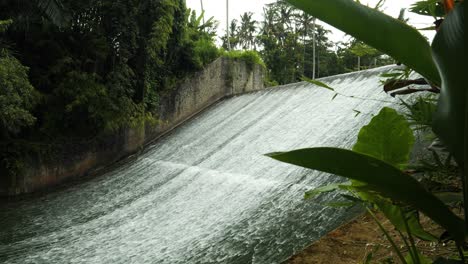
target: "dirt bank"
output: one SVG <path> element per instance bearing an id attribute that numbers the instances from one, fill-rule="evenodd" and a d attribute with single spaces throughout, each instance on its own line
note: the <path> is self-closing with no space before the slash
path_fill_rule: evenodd
<path id="1" fill-rule="evenodd" d="M 375 222 L 367 213 L 358 217 L 354 220 L 340 227 L 291 258 L 285 263 L 290 264 L 323 264 L 327 263 L 340 264 L 363 264 L 368 254 L 378 249 L 373 255 L 373 259 L 372 263 L 399 263 L 394 254 L 389 243 L 385 238 Z M 454 244 L 450 243 L 446 245 L 442 243 L 427 242 L 418 240 L 416 243 L 423 254 L 434 259 L 441 257 L 447 257 L 456 255 L 456 250 Z M 381 214 L 377 214 L 377 216 L 383 224 L 386 230 L 390 232 L 392 236 L 396 241 L 398 246 L 403 247 L 403 241 L 400 240 L 397 233 L 389 222 Z M 441 234 L 443 230 L 433 223 L 426 217 L 422 217 L 421 221 L 426 230 L 437 236 Z"/>

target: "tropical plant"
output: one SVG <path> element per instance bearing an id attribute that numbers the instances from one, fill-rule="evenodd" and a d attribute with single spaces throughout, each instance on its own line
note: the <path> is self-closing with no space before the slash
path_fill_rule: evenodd
<path id="1" fill-rule="evenodd" d="M 269 154 L 272 158 L 285 162 L 346 177 L 352 180 L 351 188 L 361 199 L 376 202 L 374 197 L 380 197 L 395 204 L 409 206 L 425 214 L 445 229 L 456 243 L 460 253 L 460 258 L 464 260 L 463 248 L 466 242 L 468 225 L 468 172 L 466 168 L 468 161 L 468 134 L 465 130 L 468 126 L 467 101 L 466 49 L 467 45 L 465 36 L 467 11 L 466 2 L 444 1 L 447 14 L 438 31 L 431 47 L 424 38 L 413 28 L 398 20 L 351 0 L 288 0 L 292 4 L 310 14 L 340 29 L 408 66 L 426 78 L 431 85 L 440 87 L 441 92 L 432 126 L 435 133 L 447 147 L 460 167 L 463 186 L 465 221 L 458 217 L 440 200 L 426 189 L 416 180 L 403 171 L 406 160 L 409 143 L 403 144 L 396 140 L 405 130 L 397 129 L 396 115 L 385 109 L 377 118 L 382 118 L 381 127 L 389 126 L 384 130 L 375 130 L 376 126 L 370 125 L 361 130 L 358 141 L 352 151 L 334 148 L 316 148 L 297 150 L 289 152 Z M 411 261 L 400 256 L 401 263 L 425 263 L 414 249 L 411 253 Z M 408 234 L 413 233 L 405 223 L 405 228 Z M 387 211 L 380 206 L 377 206 L 383 212 Z"/>
<path id="2" fill-rule="evenodd" d="M 357 69 L 358 71 L 361 70 L 361 57 L 365 56 L 366 55 L 372 55 L 370 56 L 377 54 L 378 52 L 377 50 L 363 43 L 359 42 L 355 42 L 353 46 L 350 48 L 350 52 L 357 56 Z"/>
<path id="3" fill-rule="evenodd" d="M 253 48 L 254 50 L 256 49 L 255 40 L 256 27 L 257 21 L 256 21 L 252 19 L 253 13 L 251 12 L 245 12 L 245 13 L 241 15 L 240 24 L 240 26 L 237 34 L 240 44 L 244 50 Z"/>
<path id="4" fill-rule="evenodd" d="M 321 193 L 328 192 L 335 190 L 343 190 L 349 193 L 342 196 L 352 201 L 349 203 L 340 203 L 346 206 L 358 203 L 365 206 L 371 216 L 376 220 L 379 227 L 384 233 L 389 240 L 393 248 L 397 255 L 404 264 L 404 259 L 411 259 L 415 264 L 419 260 L 415 257 L 421 255 L 415 246 L 414 241 L 414 237 L 429 241 L 437 241 L 436 237 L 425 231 L 419 222 L 419 215 L 417 211 L 410 207 L 397 204 L 386 198 L 370 186 L 364 182 L 354 179 L 346 184 L 334 184 L 310 191 L 305 194 L 305 198 L 311 198 Z M 402 115 L 398 114 L 395 110 L 388 108 L 383 108 L 378 115 L 373 118 L 369 124 L 361 129 L 356 143 L 353 148 L 353 151 L 373 157 L 386 162 L 398 168 L 404 169 L 409 162 L 410 153 L 415 140 L 410 125 Z M 398 231 L 407 248 L 409 255 L 405 257 L 392 238 L 375 217 L 370 209 L 378 208 L 390 221 Z M 427 193 L 419 193 L 414 195 L 427 195 Z M 433 206 L 441 206 L 440 201 Z M 406 181 L 414 180 L 408 176 Z"/>
<path id="5" fill-rule="evenodd" d="M 3 139 L 12 134 L 18 133 L 22 127 L 32 126 L 36 121 L 36 117 L 31 113 L 33 109 L 38 102 L 38 93 L 29 82 L 28 77 L 28 68 L 24 66 L 15 58 L 9 55 L 0 55 L 0 87 L 2 88 L 0 91 L 0 134 L 0 139 Z"/>
<path id="6" fill-rule="evenodd" d="M 94 139 L 111 130 L 134 125 L 135 121 L 158 116 L 159 105 L 162 95 L 175 88 L 178 82 L 215 59 L 220 55 L 214 39 L 217 24 L 212 18 L 204 21 L 203 17 L 187 9 L 183 0 L 141 1 L 116 0 L 88 1 L 53 0 L 0 0 L 0 56 L 2 60 L 3 86 L 8 87 L 2 94 L 2 113 L 10 124 L 0 125 L 0 134 L 14 137 L 7 140 L 41 141 L 48 142 L 72 137 L 78 140 L 85 138 Z M 42 100 L 29 100 L 37 94 L 28 91 L 38 91 Z M 19 115 L 18 109 L 25 110 Z M 17 117 L 15 122 L 12 113 Z M 15 68 L 7 70 L 7 66 Z M 28 82 L 18 82 L 23 79 Z"/>

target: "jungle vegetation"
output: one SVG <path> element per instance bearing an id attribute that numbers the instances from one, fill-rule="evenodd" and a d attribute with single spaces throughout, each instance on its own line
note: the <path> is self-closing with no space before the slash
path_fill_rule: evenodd
<path id="1" fill-rule="evenodd" d="M 243 60 L 266 67 L 270 80 L 267 85 L 283 84 L 299 81 L 302 76 L 327 76 L 390 63 L 394 61 L 373 49 L 358 54 L 355 49 L 363 43 L 351 38 L 347 43 L 334 44 L 326 37 L 330 32 L 315 24 L 312 17 L 281 0 L 266 6 L 264 10 L 264 20 L 260 22 L 254 21 L 250 12 L 241 16 L 239 23 L 234 19 L 231 24 L 231 37 L 232 49 L 216 47 L 216 34 L 217 22 L 187 8 L 184 0 L 82 0 L 78 1 L 62 0 L 0 0 L 0 171 L 4 174 L 18 170 L 18 159 L 32 149 L 41 150 L 58 147 L 64 142 L 80 144 L 92 141 L 126 127 L 149 122 L 158 122 L 158 107 L 162 97 L 177 88 L 179 82 L 213 61 L 220 56 Z M 317 57 L 310 57 L 314 49 Z"/>
<path id="2" fill-rule="evenodd" d="M 22 159 L 28 154 L 48 153 L 61 149 L 68 148 L 64 144 L 80 146 L 95 142 L 124 128 L 158 121 L 158 108 L 161 96 L 177 87 L 177 83 L 219 57 L 220 52 L 215 43 L 216 22 L 211 19 L 203 23 L 200 15 L 188 9 L 184 0 L 104 0 L 100 1 L 38 0 L 1 0 L 0 5 L 0 175 L 9 178 L 20 172 L 23 166 Z"/>
<path id="3" fill-rule="evenodd" d="M 191 73 L 199 70 L 221 55 L 233 58 L 237 56 L 266 66 L 272 83 L 284 84 L 299 81 L 302 76 L 326 76 L 391 63 L 391 59 L 374 50 L 358 53 L 356 48 L 364 44 L 352 38 L 348 43 L 336 44 L 339 48 L 334 52 L 335 45 L 327 37 L 328 31 L 313 22 L 313 18 L 281 0 L 264 7 L 264 21 L 258 22 L 252 20 L 252 13 L 242 14 L 239 25 L 235 19 L 231 23 L 231 54 L 215 46 L 217 22 L 187 9 L 183 0 L 143 1 L 120 0 L 114 1 L 86 1 L 50 0 L 24 1 L 2 0 L 0 4 L 0 83 L 2 87 L 0 98 L 0 141 L 19 139 L 46 141 L 61 138 L 91 138 L 103 132 L 117 130 L 123 126 L 147 119 L 158 119 L 158 105 L 162 94 L 176 87 L 178 81 Z M 317 54 L 315 62 L 310 59 L 313 48 Z"/>
<path id="4" fill-rule="evenodd" d="M 237 19 L 233 19 L 230 24 L 230 47 L 235 50 L 251 50 L 258 51 L 266 65 L 271 83 L 285 84 L 300 81 L 302 76 L 313 77 L 317 78 L 376 67 L 394 63 L 393 59 L 353 38 L 349 37 L 338 43 L 331 42 L 328 36 L 331 32 L 315 22 L 314 17 L 282 0 L 279 0 L 265 6 L 263 10 L 263 17 L 261 21 L 253 20 L 253 13 L 249 12 L 244 13 Z M 227 37 L 225 34 L 222 38 L 224 49 L 228 49 Z"/>
<path id="5" fill-rule="evenodd" d="M 0 95 L 1 107 L 0 127 L 1 139 L 22 138 L 91 137 L 102 131 L 115 129 L 143 118 L 156 118 L 160 94 L 175 87 L 176 81 L 191 72 L 199 70 L 218 56 L 218 50 L 214 43 L 214 21 L 202 24 L 194 12 L 187 9 L 183 0 L 144 1 L 71 1 L 40 0 L 36 1 L 0 1 L 0 41 L 0 83 L 3 89 Z"/>

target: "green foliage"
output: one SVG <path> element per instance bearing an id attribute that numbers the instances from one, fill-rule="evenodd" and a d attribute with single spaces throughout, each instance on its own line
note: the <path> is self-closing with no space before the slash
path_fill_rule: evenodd
<path id="1" fill-rule="evenodd" d="M 332 148 L 314 148 L 310 149 L 304 149 L 281 153 L 273 153 L 268 155 L 277 160 L 307 168 L 334 174 L 365 183 L 371 190 L 391 199 L 411 205 L 421 211 L 450 232 L 451 235 L 458 241 L 464 241 L 465 231 L 463 221 L 451 212 L 449 208 L 433 195 L 424 189 L 418 181 L 404 173 L 397 168 L 385 162 L 370 156 L 348 150 Z"/>
<path id="2" fill-rule="evenodd" d="M 353 147 L 353 151 L 365 154 L 386 162 L 394 166 L 402 169 L 406 166 L 414 143 L 414 138 L 413 131 L 411 130 L 407 121 L 404 117 L 391 108 L 383 108 L 378 115 L 373 118 L 369 125 L 365 126 L 360 130 L 357 142 Z"/>
<path id="3" fill-rule="evenodd" d="M 218 57 L 218 50 L 214 44 L 214 35 L 216 23 L 211 19 L 202 24 L 201 17 L 186 9 L 184 0 L 143 1 L 111 0 L 99 1 L 40 0 L 28 1 L 21 0 L 19 4 L 11 0 L 0 1 L 0 17 L 13 19 L 0 22 L 1 39 L 0 48 L 10 47 L 25 66 L 29 67 L 29 81 L 45 98 L 33 111 L 38 119 L 35 136 L 46 139 L 60 137 L 96 137 L 101 133 L 128 125 L 150 117 L 157 119 L 161 94 L 165 93 L 175 88 L 179 80 L 204 66 Z M 30 125 L 32 119 L 19 118 Z"/>
<path id="4" fill-rule="evenodd" d="M 65 148 L 62 142 L 72 140 L 78 144 L 86 144 L 127 127 L 145 128 L 158 122 L 160 97 L 175 88 L 180 80 L 198 70 L 218 57 L 218 50 L 214 43 L 216 24 L 212 18 L 201 24 L 202 17 L 186 9 L 185 0 L 139 1 L 117 0 L 89 1 L 52 0 L 0 0 L 0 170 L 1 180 L 12 179 L 21 172 L 23 157 L 37 153 L 29 150 L 30 145 L 52 146 L 56 149 Z M 25 144 L 15 144 L 20 141 Z"/>
<path id="5" fill-rule="evenodd" d="M 316 24 L 314 17 L 288 4 L 284 1 L 278 0 L 264 6 L 263 21 L 255 21 L 249 12 L 243 14 L 237 19 L 232 20 L 229 27 L 230 36 L 229 40 L 231 49 L 257 50 L 265 63 L 268 73 L 268 77 L 271 81 L 267 82 L 267 86 L 275 84 L 283 84 L 300 81 L 301 76 L 322 77 L 356 70 L 376 67 L 393 63 L 391 58 L 376 50 L 367 46 L 367 51 L 364 55 L 358 52 L 358 47 L 364 47 L 364 44 L 354 40 L 347 43 L 332 43 L 328 38 L 328 34 L 332 31 L 326 30 L 321 24 Z M 225 34 L 222 38 L 224 49 L 228 50 L 227 36 Z M 356 67 L 358 59 L 360 66 Z M 354 53 L 359 53 L 359 57 Z"/>
<path id="6" fill-rule="evenodd" d="M 245 13 L 241 15 L 241 19 L 240 20 L 241 24 L 239 28 L 237 33 L 237 37 L 239 41 L 239 45 L 241 45 L 244 50 L 253 48 L 255 51 L 256 47 L 256 42 L 255 38 L 256 28 L 257 21 L 256 21 L 252 19 L 253 13 L 251 12 L 245 12 Z"/>
<path id="7" fill-rule="evenodd" d="M 13 22 L 10 18 L 9 20 L 0 20 L 0 33 L 1 33 L 5 32 L 8 28 Z"/>
<path id="8" fill-rule="evenodd" d="M 375 49 L 373 49 L 359 41 L 352 39 L 352 40 L 342 43 L 338 46 L 337 54 L 339 59 L 339 62 L 344 72 L 349 72 L 371 68 L 379 66 L 393 64 L 394 60 L 386 55 Z"/>
<path id="9" fill-rule="evenodd" d="M 201 69 L 206 65 L 207 65 L 212 62 L 217 58 L 218 58 L 220 54 L 219 50 L 211 39 L 201 38 L 194 43 L 194 51 L 193 56 L 192 58 L 196 67 L 196 68 Z"/>
<path id="10" fill-rule="evenodd" d="M 216 46 L 214 40 L 215 35 L 216 37 L 216 30 L 217 24 L 214 20 L 213 17 L 208 19 L 205 23 L 201 21 L 204 20 L 204 15 L 203 13 L 198 17 L 195 11 L 188 10 L 187 39 L 185 45 L 190 52 L 187 56 L 193 66 L 194 69 L 197 70 L 201 69 L 205 66 L 212 62 L 220 56 L 220 51 Z"/>
<path id="11" fill-rule="evenodd" d="M 48 113 L 45 118 L 45 124 L 51 127 L 45 127 L 48 131 L 52 131 L 57 128 L 56 124 L 61 121 L 62 127 L 57 133 L 65 133 L 65 135 L 75 135 L 84 137 L 88 137 L 109 130 L 115 130 L 130 123 L 132 117 L 138 113 L 136 104 L 131 100 L 125 92 L 118 89 L 123 89 L 120 85 L 118 78 L 125 78 L 125 76 L 116 77 L 117 73 L 112 73 L 110 83 L 114 86 L 107 86 L 102 83 L 96 75 L 81 72 L 73 71 L 66 74 L 65 80 L 54 90 L 54 94 L 49 97 L 49 102 L 56 107 L 55 111 Z"/>
<path id="12" fill-rule="evenodd" d="M 350 48 L 350 52 L 354 54 L 359 57 L 361 57 L 367 55 L 373 55 L 378 53 L 379 52 L 375 49 L 363 43 L 357 42 L 355 45 Z"/>
<path id="13" fill-rule="evenodd" d="M 411 12 L 421 15 L 430 16 L 435 17 L 433 18 L 444 17 L 445 13 L 443 5 L 440 1 L 441 0 L 427 0 L 425 1 L 419 1 L 413 4 L 410 9 Z"/>
<path id="14" fill-rule="evenodd" d="M 313 80 L 304 76 L 301 78 L 302 80 L 315 85 L 325 88 L 332 91 L 335 91 L 335 89 L 322 82 L 317 80 Z"/>
<path id="15" fill-rule="evenodd" d="M 342 176 L 352 180 L 351 185 L 345 186 L 341 185 L 337 187 L 350 190 L 362 199 L 375 205 L 390 219 L 397 229 L 404 231 L 403 223 L 409 224 L 411 234 L 426 239 L 431 239 L 431 235 L 426 233 L 420 226 L 417 217 L 412 210 L 404 210 L 403 220 L 399 214 L 402 210 L 399 206 L 394 205 L 391 201 L 400 202 L 410 205 L 423 212 L 449 231 L 459 241 L 463 241 L 465 232 L 462 220 L 456 216 L 437 198 L 426 190 L 420 183 L 397 168 L 407 163 L 414 139 L 408 123 L 403 117 L 391 109 L 385 108 L 377 116 L 373 118 L 369 125 L 361 129 L 357 142 L 354 147 L 354 151 L 330 148 L 322 148 L 306 149 L 283 153 L 275 153 L 268 155 L 275 159 L 285 162 Z M 307 193 L 311 195 L 334 190 L 337 186 L 329 186 Z"/>
<path id="16" fill-rule="evenodd" d="M 440 84 L 440 79 L 432 59 L 430 47 L 426 39 L 413 28 L 398 20 L 388 16 L 374 9 L 365 6 L 350 0 L 318 0 L 314 1 L 300 0 L 289 0 L 287 1 L 299 8 L 331 25 L 336 27 L 346 32 L 354 37 L 402 62 L 415 70 L 436 84 Z M 379 38 L 375 37 L 378 34 Z"/>
<path id="17" fill-rule="evenodd" d="M 421 239 L 428 241 L 435 241 L 439 240 L 435 236 L 425 231 L 422 226 L 419 220 L 419 214 L 416 210 L 409 208 L 403 208 L 400 206 L 394 204 L 390 201 L 377 196 L 371 196 L 370 202 L 372 202 L 386 217 L 398 231 L 402 232 L 406 232 L 406 224 L 409 229 L 411 234 Z"/>
<path id="18" fill-rule="evenodd" d="M 255 65 L 259 65 L 265 67 L 266 67 L 265 63 L 263 61 L 258 52 L 249 50 L 243 51 L 234 50 L 232 51 L 223 51 L 222 56 L 228 58 L 235 60 L 240 60 L 245 61 L 248 65 L 252 66 Z"/>
<path id="19" fill-rule="evenodd" d="M 7 55 L 8 56 L 0 56 L 0 132 L 4 133 L 2 136 L 0 133 L 0 138 L 7 136 L 10 133 L 16 134 L 24 127 L 32 126 L 36 121 L 36 119 L 31 112 L 37 103 L 39 96 L 28 80 L 28 68 L 22 65 L 18 60 L 11 56 Z"/>
<path id="20" fill-rule="evenodd" d="M 417 130 L 425 130 L 427 131 L 432 129 L 433 120 L 433 116 L 437 108 L 436 100 L 432 97 L 424 97 L 420 96 L 411 104 L 406 102 L 402 100 L 403 106 L 404 104 L 408 111 L 407 118 L 410 122 L 415 128 Z"/>

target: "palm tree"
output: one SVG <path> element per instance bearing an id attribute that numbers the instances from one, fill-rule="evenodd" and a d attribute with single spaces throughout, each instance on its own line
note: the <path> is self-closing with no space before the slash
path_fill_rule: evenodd
<path id="1" fill-rule="evenodd" d="M 253 47 L 255 50 L 255 38 L 254 36 L 256 31 L 256 27 L 257 21 L 253 20 L 252 19 L 253 13 L 251 12 L 245 12 L 241 17 L 241 23 L 238 35 L 239 36 L 239 40 L 244 50 L 245 49 L 249 49 Z"/>
<path id="2" fill-rule="evenodd" d="M 301 13 L 301 14 L 297 16 L 298 21 L 300 26 L 303 27 L 299 30 L 302 31 L 302 34 L 303 51 L 302 58 L 302 73 L 304 74 L 305 69 L 305 65 L 306 43 L 306 39 L 309 34 L 312 33 L 313 49 L 313 78 L 315 78 L 315 69 L 316 65 L 315 54 L 316 41 L 315 34 L 316 30 L 314 29 L 316 28 L 315 23 L 315 18 L 306 13 Z"/>
<path id="3" fill-rule="evenodd" d="M 293 8 L 289 5 L 282 1 L 278 1 L 277 3 L 278 11 L 278 20 L 277 22 L 280 27 L 281 36 L 280 40 L 281 40 L 283 44 L 286 37 L 286 32 L 290 32 L 293 27 L 292 26 L 292 22 L 291 18 L 293 17 Z"/>
<path id="4" fill-rule="evenodd" d="M 276 14 L 276 10 L 270 5 L 266 5 L 268 6 L 267 8 L 263 7 L 263 15 L 264 19 L 263 20 L 261 29 L 261 33 L 267 36 L 271 36 L 275 34 L 275 26 Z"/>

